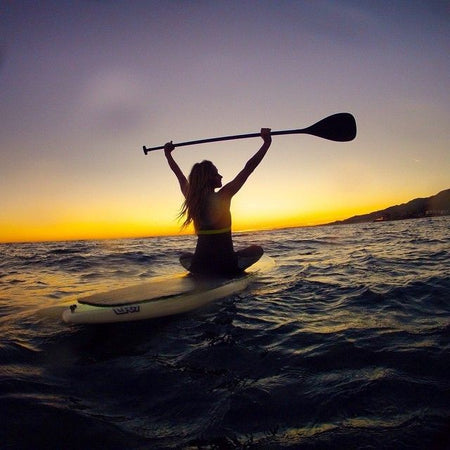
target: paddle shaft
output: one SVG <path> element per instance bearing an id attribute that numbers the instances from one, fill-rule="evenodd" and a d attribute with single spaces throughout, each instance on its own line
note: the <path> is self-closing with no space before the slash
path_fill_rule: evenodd
<path id="1" fill-rule="evenodd" d="M 275 131 L 270 132 L 272 136 L 294 134 L 308 134 L 335 141 L 343 142 L 352 140 L 356 135 L 356 123 L 354 117 L 348 113 L 339 113 L 328 117 L 306 128 L 298 129 Z M 248 138 L 261 137 L 260 133 L 245 134 L 217 137 L 178 143 L 174 144 L 174 147 L 179 147 L 207 143 Z M 143 150 L 146 156 L 148 152 L 157 150 L 164 149 L 164 145 L 150 148 L 143 146 Z"/>

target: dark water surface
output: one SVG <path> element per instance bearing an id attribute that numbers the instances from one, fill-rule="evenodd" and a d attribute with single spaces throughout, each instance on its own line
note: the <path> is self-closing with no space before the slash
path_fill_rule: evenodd
<path id="1" fill-rule="evenodd" d="M 0 448 L 73 449 L 255 448 L 260 449 L 449 449 L 450 405 L 450 258 L 450 217 L 384 223 L 280 230 L 236 235 L 236 248 L 252 243 L 261 244 L 277 264 L 271 271 L 258 277 L 244 293 L 230 297 L 188 314 L 133 323 L 83 326 L 67 326 L 59 319 L 63 306 L 74 302 L 79 295 L 135 284 L 153 276 L 178 272 L 177 254 L 194 246 L 193 237 L 156 238 L 128 240 L 86 241 L 0 245 Z"/>

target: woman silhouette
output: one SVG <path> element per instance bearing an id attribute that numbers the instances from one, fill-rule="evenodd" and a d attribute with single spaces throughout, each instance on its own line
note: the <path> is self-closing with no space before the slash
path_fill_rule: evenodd
<path id="1" fill-rule="evenodd" d="M 195 253 L 185 253 L 179 258 L 182 265 L 194 274 L 223 275 L 233 275 L 237 274 L 258 260 L 263 255 L 263 248 L 254 245 L 240 251 L 234 251 L 231 233 L 231 219 L 230 206 L 232 197 L 240 190 L 250 175 L 261 162 L 271 144 L 271 130 L 267 128 L 261 128 L 261 136 L 264 142 L 262 146 L 233 180 L 222 187 L 222 177 L 212 162 L 206 160 L 193 166 L 188 179 L 184 175 L 180 168 L 173 158 L 172 153 L 175 147 L 171 142 L 166 143 L 164 149 L 168 163 L 178 180 L 185 199 L 179 216 L 184 218 L 183 228 L 193 223 L 197 238 Z"/>

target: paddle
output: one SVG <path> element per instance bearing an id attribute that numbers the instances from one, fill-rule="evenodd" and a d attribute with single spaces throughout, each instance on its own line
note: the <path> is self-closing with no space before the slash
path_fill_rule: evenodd
<path id="1" fill-rule="evenodd" d="M 297 134 L 308 134 L 334 141 L 344 142 L 353 140 L 356 135 L 356 123 L 354 117 L 349 113 L 338 113 L 325 118 L 307 128 L 290 130 L 276 131 L 271 132 L 272 136 L 278 135 Z M 245 134 L 219 137 L 218 137 L 172 144 L 176 147 L 206 143 L 229 140 L 243 139 L 246 138 L 260 137 L 260 133 Z M 146 156 L 149 151 L 159 150 L 164 148 L 164 146 L 160 146 L 149 148 L 143 145 L 143 150 Z"/>

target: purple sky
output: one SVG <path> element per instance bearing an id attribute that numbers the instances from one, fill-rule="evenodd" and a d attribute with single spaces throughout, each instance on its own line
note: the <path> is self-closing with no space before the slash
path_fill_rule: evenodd
<path id="1" fill-rule="evenodd" d="M 0 241 L 108 236 L 147 235 L 158 232 L 177 232 L 179 226 L 174 219 L 182 199 L 161 152 L 143 156 L 141 146 L 257 131 L 263 126 L 275 129 L 303 128 L 334 112 L 352 111 L 358 122 L 358 138 L 344 145 L 306 136 L 276 137 L 269 154 L 233 203 L 234 222 L 237 229 L 276 225 L 320 223 L 433 194 L 450 187 L 449 119 L 450 115 L 450 7 L 448 1 L 76 1 L 0 1 Z M 258 139 L 180 149 L 174 154 L 185 172 L 197 161 L 205 158 L 213 160 L 228 181 L 259 146 Z"/>

